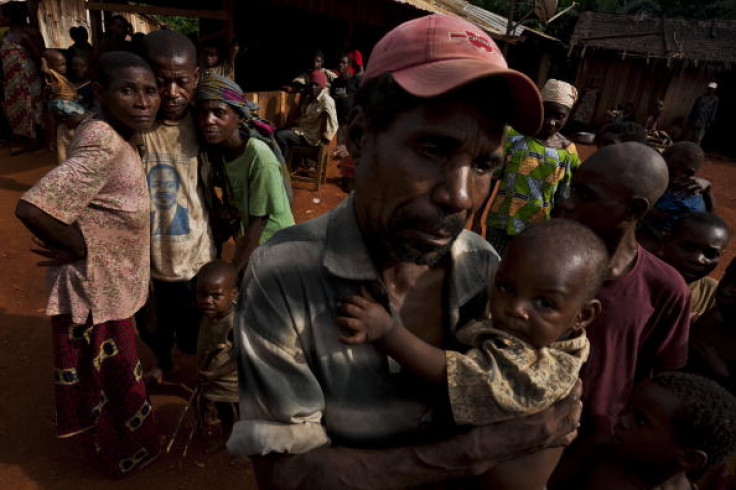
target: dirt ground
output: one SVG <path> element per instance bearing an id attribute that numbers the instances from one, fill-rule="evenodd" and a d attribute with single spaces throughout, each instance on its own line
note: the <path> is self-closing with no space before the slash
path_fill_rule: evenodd
<path id="1" fill-rule="evenodd" d="M 141 473 L 120 481 L 112 481 L 96 469 L 90 441 L 83 436 L 61 440 L 54 436 L 54 423 L 51 348 L 48 318 L 44 316 L 45 294 L 44 271 L 35 266 L 36 259 L 29 251 L 30 235 L 14 217 L 15 204 L 22 193 L 53 167 L 54 155 L 45 151 L 13 157 L 9 157 L 9 148 L 0 148 L 0 234 L 3 238 L 0 250 L 0 441 L 0 488 L 7 490 L 54 489 L 174 489 L 235 488 L 247 490 L 256 488 L 250 468 L 234 469 L 228 466 L 228 457 L 224 451 L 204 456 L 200 452 L 206 442 L 194 440 L 185 459 L 181 455 L 191 425 L 187 417 L 171 454 L 164 454 Z M 295 189 L 297 221 L 303 221 L 317 216 L 336 206 L 345 195 L 332 180 L 318 192 L 302 189 Z M 162 439 L 167 441 L 173 431 L 185 402 L 181 397 L 162 393 L 152 395 Z M 183 366 L 177 380 L 191 385 L 195 379 L 192 361 L 181 355 L 178 359 Z M 139 344 L 139 351 L 146 366 L 152 366 L 152 358 L 144 344 Z M 337 177 L 337 169 L 333 165 L 327 177 Z"/>
<path id="2" fill-rule="evenodd" d="M 53 166 L 53 154 L 37 153 L 10 158 L 8 148 L 0 148 L 0 234 L 3 238 L 0 256 L 0 441 L 0 487 L 7 490 L 46 489 L 165 489 L 236 488 L 247 490 L 255 488 L 251 468 L 237 469 L 229 468 L 226 453 L 220 452 L 205 456 L 201 455 L 202 441 L 193 442 L 185 459 L 180 454 L 190 426 L 185 425 L 171 454 L 165 454 L 142 472 L 124 480 L 112 481 L 95 469 L 91 443 L 82 436 L 61 441 L 54 436 L 49 321 L 44 315 L 45 295 L 44 272 L 35 266 L 36 258 L 29 252 L 30 236 L 14 217 L 13 211 L 19 196 Z M 711 179 L 719 212 L 736 230 L 736 163 L 711 156 L 701 172 L 704 177 Z M 295 206 L 297 222 L 313 218 L 331 209 L 346 196 L 334 183 L 337 171 L 333 164 L 328 174 L 330 181 L 317 192 L 297 188 Z M 169 394 L 152 394 L 163 441 L 169 439 L 185 401 Z M 191 360 L 179 356 L 183 368 L 178 380 L 191 383 L 195 377 Z M 728 250 L 715 274 L 718 278 L 735 253 L 736 239 Z M 141 343 L 140 352 L 145 365 L 150 366 L 153 359 Z"/>

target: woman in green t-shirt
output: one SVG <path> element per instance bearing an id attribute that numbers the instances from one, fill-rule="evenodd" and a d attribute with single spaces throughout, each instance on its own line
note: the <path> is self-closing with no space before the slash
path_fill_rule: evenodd
<path id="1" fill-rule="evenodd" d="M 238 209 L 241 227 L 235 234 L 236 248 L 232 262 L 238 273 L 245 268 L 254 249 L 269 239 L 278 231 L 294 224 L 281 164 L 268 144 L 249 132 L 243 123 L 249 114 L 245 97 L 241 88 L 233 81 L 221 76 L 212 74 L 204 77 L 199 84 L 195 97 L 197 108 L 197 119 L 199 130 L 206 144 L 208 158 L 214 174 L 221 176 L 220 183 L 224 202 Z"/>

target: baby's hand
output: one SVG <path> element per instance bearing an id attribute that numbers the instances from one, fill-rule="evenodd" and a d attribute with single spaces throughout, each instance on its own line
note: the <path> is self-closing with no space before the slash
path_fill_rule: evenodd
<path id="1" fill-rule="evenodd" d="M 384 307 L 372 299 L 365 291 L 363 296 L 355 295 L 348 295 L 341 298 L 342 304 L 339 308 L 339 313 L 337 319 L 337 324 L 351 333 L 348 335 L 339 335 L 339 341 L 348 344 L 359 344 L 376 341 L 386 336 L 395 326 L 395 321 Z"/>

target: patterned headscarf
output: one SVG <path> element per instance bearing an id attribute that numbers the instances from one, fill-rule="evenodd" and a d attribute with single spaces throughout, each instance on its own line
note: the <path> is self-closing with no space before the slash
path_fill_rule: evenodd
<path id="1" fill-rule="evenodd" d="M 566 82 L 554 79 L 548 79 L 541 91 L 542 98 L 544 102 L 551 102 L 560 104 L 568 108 L 572 108 L 576 101 L 578 96 L 578 91 L 574 86 Z"/>
<path id="2" fill-rule="evenodd" d="M 195 101 L 199 102 L 208 100 L 212 100 L 225 103 L 231 106 L 243 117 L 247 119 L 251 117 L 251 109 L 252 103 L 247 100 L 243 91 L 239 85 L 228 78 L 215 74 L 211 73 L 204 76 L 201 80 L 195 94 Z"/>

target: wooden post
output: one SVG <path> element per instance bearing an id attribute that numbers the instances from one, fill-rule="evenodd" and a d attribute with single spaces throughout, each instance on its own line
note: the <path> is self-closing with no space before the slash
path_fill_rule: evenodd
<path id="1" fill-rule="evenodd" d="M 226 35 L 226 39 L 231 43 L 235 37 L 234 23 L 235 13 L 234 4 L 234 0 L 223 0 L 223 10 L 226 12 L 227 16 L 225 20 L 224 30 Z"/>
<path id="2" fill-rule="evenodd" d="M 89 14 L 90 22 L 90 42 L 95 46 L 102 42 L 103 36 L 102 11 L 98 10 L 88 10 Z"/>
<path id="3" fill-rule="evenodd" d="M 506 37 L 510 40 L 514 27 L 514 21 L 513 21 L 515 14 L 516 10 L 516 6 L 517 0 L 511 0 L 510 8 L 509 10 L 507 27 L 506 32 Z M 508 51 L 510 42 L 507 40 L 503 48 L 504 57 L 508 57 Z"/>

